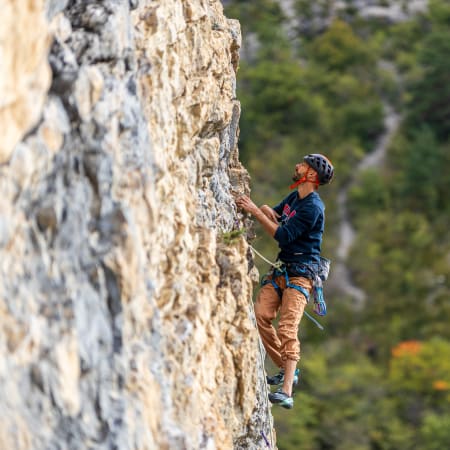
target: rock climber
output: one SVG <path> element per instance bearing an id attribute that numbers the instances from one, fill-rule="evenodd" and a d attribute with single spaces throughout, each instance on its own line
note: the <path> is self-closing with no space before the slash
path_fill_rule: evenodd
<path id="1" fill-rule="evenodd" d="M 265 231 L 277 241 L 280 249 L 276 263 L 263 279 L 261 288 L 255 303 L 255 313 L 259 332 L 264 346 L 269 356 L 280 370 L 278 374 L 267 378 L 268 384 L 282 386 L 275 392 L 269 393 L 269 401 L 290 410 L 293 406 L 293 389 L 298 382 L 300 370 L 296 367 L 300 357 L 300 343 L 298 337 L 298 327 L 308 300 L 318 279 L 318 274 L 322 258 L 320 256 L 325 217 L 324 213 L 325 207 L 317 191 L 319 186 L 327 184 L 332 180 L 334 173 L 333 165 L 328 158 L 321 154 L 308 154 L 295 167 L 291 189 L 297 189 L 292 192 L 277 205 L 272 208 L 265 204 L 260 208 L 247 196 L 243 195 L 236 200 L 238 206 L 255 217 L 261 224 Z M 279 312 L 278 329 L 274 329 L 272 322 Z M 319 306 L 318 314 L 325 314 L 320 309 L 325 303 Z"/>

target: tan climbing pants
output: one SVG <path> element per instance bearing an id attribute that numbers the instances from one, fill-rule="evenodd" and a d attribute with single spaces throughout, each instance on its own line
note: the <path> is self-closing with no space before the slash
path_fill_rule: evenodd
<path id="1" fill-rule="evenodd" d="M 255 303 L 255 313 L 259 332 L 264 346 L 271 359 L 280 368 L 284 368 L 284 361 L 289 360 L 299 361 L 300 357 L 300 342 L 298 338 L 298 327 L 307 303 L 307 300 L 303 294 L 294 288 L 286 288 L 286 281 L 284 276 L 279 276 L 274 279 L 275 283 L 282 289 L 282 296 L 281 300 L 273 285 L 269 283 L 262 287 Z M 303 277 L 290 277 L 288 283 L 304 287 L 310 294 L 312 290 L 312 281 Z M 278 311 L 280 315 L 277 331 L 271 322 L 277 317 Z"/>

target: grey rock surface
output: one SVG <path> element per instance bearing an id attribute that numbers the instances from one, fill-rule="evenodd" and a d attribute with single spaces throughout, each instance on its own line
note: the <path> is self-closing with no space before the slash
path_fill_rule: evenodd
<path id="1" fill-rule="evenodd" d="M 221 236 L 242 224 L 232 196 L 248 191 L 248 174 L 239 162 L 237 144 L 240 107 L 235 91 L 240 42 L 239 23 L 225 18 L 219 0 L 106 0 L 99 2 L 79 0 L 42 0 L 7 17 L 12 27 L 36 16 L 48 29 L 32 38 L 45 49 L 39 97 L 25 99 L 31 119 L 0 148 L 0 351 L 0 448 L 17 450 L 140 449 L 265 449 L 267 438 L 275 448 L 263 363 L 251 304 L 252 287 L 245 239 L 226 245 Z M 16 73 L 1 68 L 2 86 L 20 85 L 33 61 L 20 58 Z M 12 125 L 17 112 L 10 103 L 0 118 L 2 128 Z M 25 89 L 16 95 L 33 95 L 35 91 Z M 14 12 L 14 0 L 6 0 Z M 49 83 L 44 75 L 52 70 Z"/>

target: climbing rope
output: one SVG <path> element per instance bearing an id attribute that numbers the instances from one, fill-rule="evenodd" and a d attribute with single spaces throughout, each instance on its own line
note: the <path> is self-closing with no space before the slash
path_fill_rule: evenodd
<path id="1" fill-rule="evenodd" d="M 317 327 L 323 331 L 324 329 L 324 328 L 315 318 L 311 316 L 308 312 L 304 311 L 304 313 Z"/>
<path id="2" fill-rule="evenodd" d="M 275 263 L 271 261 L 265 257 L 260 253 L 251 245 L 249 244 L 250 249 L 258 256 L 267 263 L 274 267 L 276 269 L 280 269 L 283 265 L 282 261 L 276 261 Z M 324 330 L 324 327 L 313 317 L 306 311 L 304 311 L 304 313 L 308 319 L 310 319 L 319 329 Z"/>
<path id="3" fill-rule="evenodd" d="M 266 258 L 253 247 L 254 246 L 249 245 L 250 249 L 257 255 L 266 262 L 272 266 L 277 269 L 281 269 L 282 265 L 283 265 L 282 261 L 271 262 L 271 261 Z"/>

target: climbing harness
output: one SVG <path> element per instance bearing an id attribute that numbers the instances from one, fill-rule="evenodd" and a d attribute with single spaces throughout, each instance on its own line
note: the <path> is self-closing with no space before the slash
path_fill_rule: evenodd
<path id="1" fill-rule="evenodd" d="M 295 289 L 305 296 L 306 300 L 309 301 L 309 294 L 308 290 L 300 286 L 290 283 L 289 277 L 285 266 L 281 266 L 283 267 L 279 269 L 274 269 L 264 276 L 261 282 L 262 287 L 263 286 L 270 283 L 275 289 L 280 298 L 282 297 L 282 290 L 273 279 L 280 276 L 284 276 L 286 283 L 286 288 L 291 288 Z"/>
<path id="2" fill-rule="evenodd" d="M 261 282 L 261 286 L 263 286 L 270 283 L 274 288 L 281 300 L 282 296 L 282 291 L 280 287 L 279 287 L 274 280 L 276 277 L 284 275 L 286 282 L 286 288 L 292 288 L 298 291 L 305 296 L 306 300 L 309 301 L 309 293 L 304 287 L 300 286 L 290 283 L 288 274 L 285 266 L 280 269 L 276 269 L 272 270 L 272 274 L 266 274 L 263 278 Z M 324 330 L 324 327 L 313 317 L 305 310 L 304 313 L 319 329 Z M 316 303 L 314 307 L 314 312 L 316 312 Z"/>
<path id="3" fill-rule="evenodd" d="M 313 271 L 306 266 L 304 268 L 305 271 L 313 281 L 313 288 L 314 306 L 313 311 L 320 316 L 324 316 L 327 312 L 326 305 L 323 294 L 323 286 L 322 281 L 325 281 L 328 277 L 331 261 L 325 258 L 320 257 L 320 262 L 317 266 L 317 270 Z M 266 258 L 250 245 L 249 246 L 253 252 L 266 262 L 272 266 L 270 271 L 262 278 L 261 285 L 271 284 L 281 299 L 282 295 L 282 290 L 276 283 L 274 279 L 280 276 L 285 276 L 286 288 L 291 288 L 295 289 L 305 296 L 306 300 L 309 301 L 310 294 L 309 294 L 308 290 L 300 286 L 290 283 L 286 265 L 282 261 L 278 260 L 274 263 Z M 304 313 L 319 329 L 324 330 L 324 328 L 318 321 L 305 311 Z"/>

